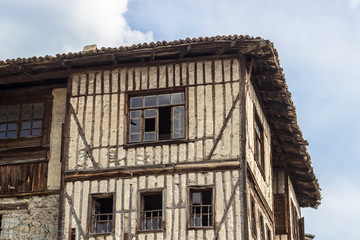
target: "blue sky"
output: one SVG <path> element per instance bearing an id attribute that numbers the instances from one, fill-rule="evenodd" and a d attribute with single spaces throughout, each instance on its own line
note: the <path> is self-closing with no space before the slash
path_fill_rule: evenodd
<path id="1" fill-rule="evenodd" d="M 100 1 L 94 0 L 12 0 L 1 2 L 0 15 L 0 59 L 49 55 L 71 51 L 78 52 L 86 45 L 96 44 L 100 47 L 114 47 L 142 42 L 182 39 L 188 37 L 241 34 L 261 37 L 272 41 L 277 49 L 297 111 L 299 124 L 305 138 L 310 142 L 309 149 L 315 170 L 322 188 L 323 201 L 318 210 L 304 209 L 306 231 L 316 235 L 317 240 L 359 239 L 360 231 L 358 220 L 360 213 L 360 179 L 359 168 L 360 130 L 359 126 L 360 112 L 360 62 L 357 58 L 360 54 L 360 0 L 281 1 L 251 0 L 170 0 L 166 1 L 154 0 L 104 0 Z"/>

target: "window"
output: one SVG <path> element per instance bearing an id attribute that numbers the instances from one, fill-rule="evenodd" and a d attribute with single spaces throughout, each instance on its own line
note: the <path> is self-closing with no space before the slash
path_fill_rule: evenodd
<path id="1" fill-rule="evenodd" d="M 256 227 L 256 223 L 255 208 L 255 203 L 253 198 L 251 196 L 251 228 L 253 236 L 255 236 L 255 239 L 257 234 Z"/>
<path id="2" fill-rule="evenodd" d="M 260 238 L 261 240 L 265 240 L 265 235 L 264 224 L 264 220 L 263 216 L 259 211 L 260 221 Z"/>
<path id="3" fill-rule="evenodd" d="M 266 230 L 267 228 L 267 240 L 272 240 L 272 234 L 270 229 L 267 225 Z"/>
<path id="4" fill-rule="evenodd" d="M 1 236 L 2 228 L 2 215 L 0 215 L 0 234 Z"/>
<path id="5" fill-rule="evenodd" d="M 260 166 L 260 169 L 264 170 L 264 149 L 263 128 L 259 118 L 257 114 L 255 112 L 254 131 L 254 139 L 255 141 L 254 145 L 255 151 L 254 149 L 255 159 L 257 161 Z"/>
<path id="6" fill-rule="evenodd" d="M 205 189 L 190 189 L 190 227 L 200 228 L 203 227 L 209 227 L 213 226 L 213 192 L 212 188 L 207 188 Z"/>
<path id="7" fill-rule="evenodd" d="M 92 234 L 104 234 L 111 233 L 113 228 L 113 195 L 95 195 L 97 196 L 92 196 L 91 219 L 91 224 L 90 228 Z"/>
<path id="8" fill-rule="evenodd" d="M 184 92 L 179 92 L 177 93 L 130 97 L 129 126 L 129 142 L 131 143 L 135 142 L 180 139 L 185 137 L 185 129 L 184 125 L 185 113 L 184 115 L 185 109 Z"/>
<path id="9" fill-rule="evenodd" d="M 42 127 L 43 121 L 44 103 L 38 103 L 36 104 L 25 104 L 6 106 L 0 106 L 0 139 L 6 139 L 23 137 L 38 136 L 42 136 Z"/>
<path id="10" fill-rule="evenodd" d="M 140 217 L 141 221 L 140 226 L 140 230 L 145 231 L 150 231 L 159 230 L 163 229 L 163 203 L 162 192 L 154 192 L 150 193 L 142 193 L 141 196 L 141 206 Z"/>

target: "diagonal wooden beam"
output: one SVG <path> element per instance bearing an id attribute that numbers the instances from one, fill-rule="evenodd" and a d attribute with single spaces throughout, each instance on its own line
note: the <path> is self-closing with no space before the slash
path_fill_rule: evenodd
<path id="1" fill-rule="evenodd" d="M 85 147 L 86 152 L 92 163 L 94 168 L 97 169 L 99 169 L 99 167 L 94 158 L 92 154 L 92 152 L 86 139 L 85 136 L 84 132 L 77 117 L 74 109 L 72 105 L 70 103 L 70 109 L 71 113 L 73 116 L 78 129 L 79 134 L 83 141 L 83 143 Z"/>
<path id="2" fill-rule="evenodd" d="M 229 200 L 226 206 L 225 210 L 221 219 L 220 223 L 218 223 L 215 231 L 214 238 L 212 239 L 216 240 L 218 239 L 219 233 L 223 224 L 227 217 L 227 214 L 234 200 L 237 188 L 238 188 L 241 182 L 241 178 L 239 175 L 239 177 L 235 185 L 236 186 L 233 186 L 231 195 Z"/>
<path id="3" fill-rule="evenodd" d="M 65 197 L 67 200 L 69 204 L 71 213 L 74 218 L 77 225 L 80 233 L 82 236 L 84 240 L 87 240 L 88 239 L 81 225 L 81 222 L 77 215 L 75 210 L 73 206 L 73 203 L 71 197 L 67 194 L 69 193 L 65 192 Z"/>
<path id="4" fill-rule="evenodd" d="M 240 92 L 239 92 L 236 97 L 228 114 L 218 135 L 210 152 L 206 158 L 204 159 L 206 160 L 210 160 L 215 150 L 223 135 L 229 121 L 232 116 L 232 114 L 235 109 L 237 103 L 240 99 Z M 254 60 L 252 58 L 250 65 L 248 77 L 249 81 L 251 77 L 254 64 Z"/>

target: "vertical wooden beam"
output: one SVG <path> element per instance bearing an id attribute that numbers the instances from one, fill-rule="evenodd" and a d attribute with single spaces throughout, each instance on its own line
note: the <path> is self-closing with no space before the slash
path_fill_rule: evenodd
<path id="1" fill-rule="evenodd" d="M 66 188 L 64 177 L 65 177 L 65 173 L 68 157 L 69 142 L 70 126 L 70 101 L 72 90 L 72 79 L 70 76 L 68 79 L 66 99 L 66 103 L 65 122 L 62 126 L 61 147 L 61 154 L 60 158 L 61 162 L 61 171 L 60 194 L 59 204 L 58 225 L 58 234 L 57 238 L 60 239 L 66 237 L 61 235 L 63 234 L 60 230 L 64 228 L 64 221 L 65 199 L 65 186 Z"/>

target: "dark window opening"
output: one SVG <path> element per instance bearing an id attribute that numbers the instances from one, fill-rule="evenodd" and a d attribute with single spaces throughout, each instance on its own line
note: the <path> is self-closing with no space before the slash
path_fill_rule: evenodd
<path id="1" fill-rule="evenodd" d="M 257 114 L 255 113 L 254 129 L 254 133 L 255 137 L 254 136 L 255 141 L 254 148 L 255 159 L 258 163 L 259 164 L 261 169 L 264 170 L 264 145 L 263 128 L 261 123 Z"/>
<path id="2" fill-rule="evenodd" d="M 2 215 L 0 215 L 0 235 L 2 231 Z"/>
<path id="3" fill-rule="evenodd" d="M 76 229 L 74 228 L 70 228 L 69 231 L 69 240 L 75 240 L 76 238 Z"/>
<path id="4" fill-rule="evenodd" d="M 184 92 L 177 93 L 156 95 L 135 97 L 130 97 L 129 142 L 137 142 L 148 141 L 165 140 L 185 138 L 185 107 Z"/>
<path id="5" fill-rule="evenodd" d="M 141 223 L 140 229 L 145 231 L 158 230 L 162 229 L 163 227 L 162 218 L 163 214 L 162 205 L 163 207 L 162 198 L 162 193 L 154 193 L 150 194 L 146 193 L 148 194 L 142 194 L 142 204 L 141 202 L 142 208 L 140 213 Z"/>
<path id="6" fill-rule="evenodd" d="M 267 240 L 271 240 L 272 239 L 271 236 L 272 236 L 271 231 L 267 225 Z"/>
<path id="7" fill-rule="evenodd" d="M 260 219 L 260 238 L 261 240 L 265 240 L 265 235 L 264 224 L 264 220 L 263 216 L 259 211 Z"/>
<path id="8" fill-rule="evenodd" d="M 99 197 L 93 197 L 92 214 L 92 233 L 97 233 L 95 234 L 104 233 L 111 233 L 113 228 L 113 196 L 105 198 Z"/>
<path id="9" fill-rule="evenodd" d="M 191 227 L 208 227 L 213 226 L 213 216 L 212 189 L 191 189 L 190 192 L 190 221 Z"/>
<path id="10" fill-rule="evenodd" d="M 159 140 L 164 140 L 171 139 L 171 108 L 169 107 L 162 107 L 160 108 L 159 109 Z"/>

